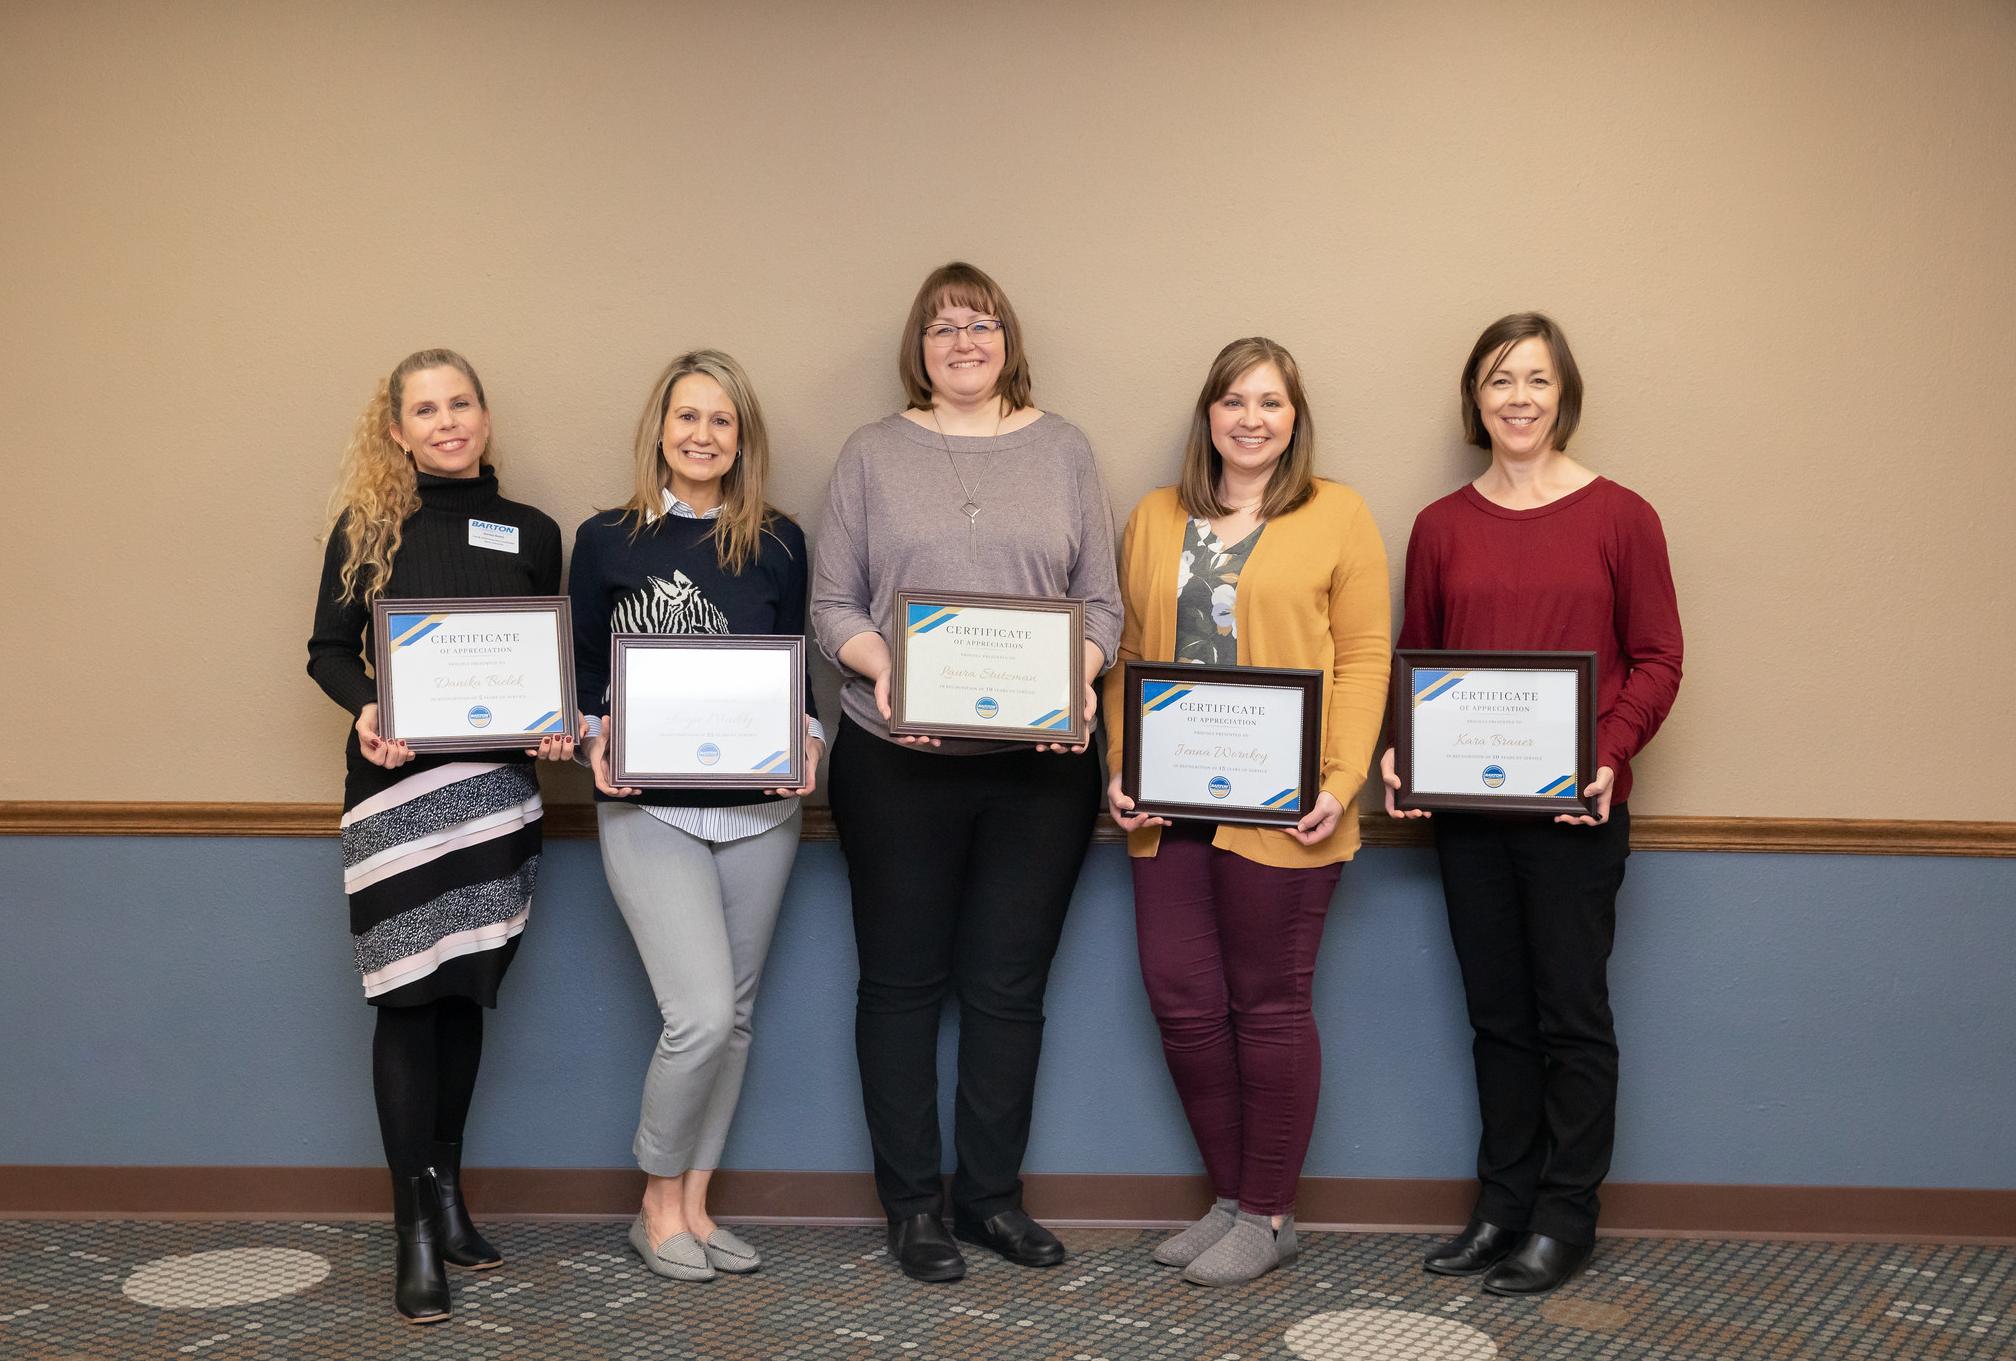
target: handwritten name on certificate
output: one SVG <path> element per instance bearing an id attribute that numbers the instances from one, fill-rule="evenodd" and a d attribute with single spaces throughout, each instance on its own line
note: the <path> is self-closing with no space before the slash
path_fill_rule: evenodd
<path id="1" fill-rule="evenodd" d="M 1412 672 L 1412 713 L 1411 790 L 1418 794 L 1575 798 L 1578 759 L 1580 679 L 1577 670 L 1416 668 Z"/>
<path id="2" fill-rule="evenodd" d="M 1142 684 L 1139 725 L 1139 803 L 1192 805 L 1214 810 L 1226 821 L 1259 810 L 1281 815 L 1302 813 L 1302 764 L 1307 706 L 1305 692 L 1298 688 L 1149 679 Z"/>
<path id="3" fill-rule="evenodd" d="M 539 599 L 514 607 L 482 601 L 377 601 L 374 622 L 381 731 L 424 750 L 466 750 L 535 745 L 541 736 L 566 732 L 571 725 L 573 680 L 568 616 L 563 599 Z"/>

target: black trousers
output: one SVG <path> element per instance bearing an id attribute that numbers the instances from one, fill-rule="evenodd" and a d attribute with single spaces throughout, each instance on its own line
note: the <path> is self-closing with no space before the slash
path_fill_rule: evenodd
<path id="1" fill-rule="evenodd" d="M 959 998 L 960 1021 L 954 1140 L 957 1161 L 952 1190 L 955 1205 L 983 1219 L 1021 1205 L 1020 1167 L 1027 1143 L 1044 1020 L 1043 1000 L 1052 959 L 1090 837 L 1100 795 L 1097 757 L 1022 750 L 979 756 L 951 756 L 903 747 L 843 720 L 832 760 L 829 795 L 850 877 L 859 968 L 855 1038 L 879 1195 L 892 1221 L 943 1208 L 936 1055 L 942 1003 L 949 990 Z"/>
<path id="2" fill-rule="evenodd" d="M 1607 987 L 1607 965 L 1614 939 L 1616 898 L 1628 854 L 1628 811 L 1620 805 L 1602 827 L 1579 827 L 1505 816 L 1440 813 L 1433 819 L 1448 916 L 1465 989 L 1481 1115 L 1478 1216 L 1503 1228 L 1528 1230 L 1574 1244 L 1593 1244 L 1599 1207 L 1598 1188 L 1611 1167 L 1619 1055 Z"/>

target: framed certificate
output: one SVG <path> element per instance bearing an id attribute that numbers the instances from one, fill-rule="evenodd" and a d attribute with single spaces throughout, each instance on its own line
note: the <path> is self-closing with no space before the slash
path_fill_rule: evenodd
<path id="1" fill-rule="evenodd" d="M 1130 662 L 1125 666 L 1122 790 L 1135 800 L 1136 811 L 1164 817 L 1290 826 L 1308 814 L 1320 789 L 1321 671 Z"/>
<path id="2" fill-rule="evenodd" d="M 678 789 L 762 789 L 794 787 L 804 783 L 805 642 L 799 635 L 674 635 L 617 633 L 611 637 L 612 782 L 617 786 Z"/>
<path id="3" fill-rule="evenodd" d="M 1395 805 L 1412 808 L 1558 813 L 1587 811 L 1581 791 L 1594 776 L 1594 704 L 1596 669 L 1594 652 L 1529 652 L 1404 649 L 1396 653 L 1393 688 L 1395 765 L 1401 782 Z"/>
<path id="4" fill-rule="evenodd" d="M 890 731 L 902 735 L 952 736 L 1077 745 L 1086 741 L 1083 602 L 1075 600 L 906 590 L 897 592 Z"/>
<path id="5" fill-rule="evenodd" d="M 373 603 L 373 662 L 378 692 L 380 734 L 423 752 L 523 749 L 537 744 L 542 736 L 568 734 L 576 711 L 571 618 L 567 597 L 520 597 L 379 599 Z"/>

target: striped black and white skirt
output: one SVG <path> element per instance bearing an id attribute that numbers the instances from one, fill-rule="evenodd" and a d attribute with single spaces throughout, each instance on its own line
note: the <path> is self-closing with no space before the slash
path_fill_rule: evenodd
<path id="1" fill-rule="evenodd" d="M 542 807 L 535 774 L 529 764 L 450 760 L 415 771 L 345 811 L 341 836 L 355 957 L 367 1000 L 374 1005 L 413 1005 L 460 996 L 494 1007 L 497 990 L 528 919 L 542 846 Z"/>

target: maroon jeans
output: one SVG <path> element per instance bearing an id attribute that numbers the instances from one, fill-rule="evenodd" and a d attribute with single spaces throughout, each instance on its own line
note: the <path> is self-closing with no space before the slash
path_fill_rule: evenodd
<path id="1" fill-rule="evenodd" d="M 1249 1214 L 1289 1214 L 1314 1123 L 1320 1084 L 1320 1044 L 1311 1006 L 1314 963 L 1341 864 L 1291 870 L 1261 865 L 1209 845 L 1210 825 L 1182 824 L 1164 831 L 1156 856 L 1132 859 L 1139 950 L 1146 989 L 1162 1035 L 1165 1056 L 1217 1197 L 1235 1199 Z"/>

